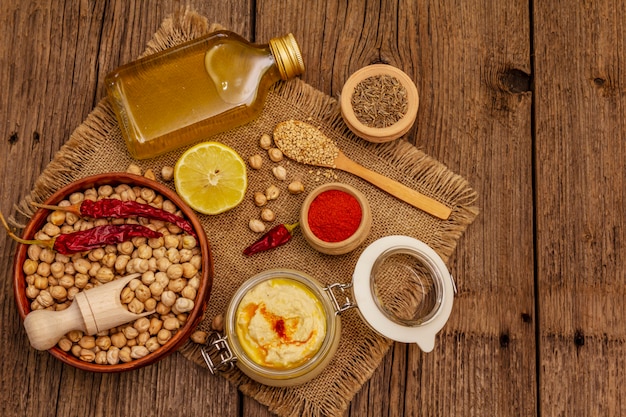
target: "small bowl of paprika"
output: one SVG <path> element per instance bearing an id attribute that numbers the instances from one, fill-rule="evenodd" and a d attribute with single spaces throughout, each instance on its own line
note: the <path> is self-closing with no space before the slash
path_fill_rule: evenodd
<path id="1" fill-rule="evenodd" d="M 364 242 L 370 232 L 372 219 L 370 206 L 364 194 L 352 186 L 341 183 L 328 183 L 318 187 L 309 193 L 302 205 L 300 216 L 300 224 L 303 235 L 311 247 L 322 253 L 332 255 L 340 255 L 345 254 L 355 249 Z"/>

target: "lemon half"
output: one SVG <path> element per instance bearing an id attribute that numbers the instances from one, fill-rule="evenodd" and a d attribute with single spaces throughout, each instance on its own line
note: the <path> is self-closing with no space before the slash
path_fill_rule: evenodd
<path id="1" fill-rule="evenodd" d="M 222 213 L 237 206 L 244 198 L 247 187 L 247 177 L 246 164 L 236 151 L 222 143 L 214 142 L 205 142 L 194 146 L 186 151 L 177 161 L 174 171 L 175 188 L 180 197 L 191 207 L 200 213 L 212 215 Z"/>

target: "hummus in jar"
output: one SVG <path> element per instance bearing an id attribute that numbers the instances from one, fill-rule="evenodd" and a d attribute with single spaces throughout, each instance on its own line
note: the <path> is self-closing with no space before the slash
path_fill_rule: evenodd
<path id="1" fill-rule="evenodd" d="M 312 358 L 320 348 L 324 340 L 326 332 L 326 322 L 324 310 L 318 297 L 302 283 L 286 278 L 274 278 L 260 283 L 247 292 L 236 309 L 236 334 L 243 349 L 250 359 L 262 366 L 280 369 L 288 369 L 297 367 Z"/>

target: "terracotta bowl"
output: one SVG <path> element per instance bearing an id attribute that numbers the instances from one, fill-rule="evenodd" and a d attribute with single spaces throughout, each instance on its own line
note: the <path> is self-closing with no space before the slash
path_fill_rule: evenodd
<path id="1" fill-rule="evenodd" d="M 330 255 L 341 255 L 349 252 L 355 249 L 365 241 L 371 229 L 372 219 L 371 210 L 365 195 L 355 188 L 349 185 L 341 183 L 327 183 L 316 188 L 307 195 L 301 209 L 300 218 L 300 226 L 303 235 L 311 247 L 322 253 Z M 311 204 L 317 196 L 326 191 L 337 190 L 345 192 L 356 198 L 361 207 L 362 215 L 360 224 L 354 233 L 345 240 L 337 242 L 328 242 L 321 239 L 313 233 L 308 221 L 308 215 Z"/>
<path id="2" fill-rule="evenodd" d="M 57 346 L 49 349 L 50 354 L 67 364 L 83 370 L 95 372 L 119 372 L 137 369 L 154 363 L 177 350 L 189 337 L 202 318 L 204 312 L 209 299 L 213 281 L 213 264 L 210 247 L 205 233 L 195 213 L 172 190 L 157 182 L 138 175 L 123 173 L 110 173 L 88 177 L 69 184 L 56 192 L 46 200 L 45 204 L 55 205 L 73 193 L 107 184 L 111 185 L 128 184 L 132 186 L 148 187 L 169 200 L 179 207 L 184 216 L 191 222 L 198 236 L 198 243 L 201 249 L 202 261 L 201 283 L 197 291 L 194 309 L 188 313 L 188 318 L 184 325 L 174 334 L 170 340 L 155 351 L 142 358 L 114 365 L 104 365 L 82 361 L 69 352 L 65 352 Z M 23 320 L 30 311 L 31 302 L 26 295 L 26 281 L 22 266 L 27 258 L 28 245 L 18 244 L 16 255 L 14 259 L 14 294 L 20 315 Z M 40 209 L 34 215 L 23 232 L 23 239 L 32 239 L 45 223 L 50 210 Z"/>

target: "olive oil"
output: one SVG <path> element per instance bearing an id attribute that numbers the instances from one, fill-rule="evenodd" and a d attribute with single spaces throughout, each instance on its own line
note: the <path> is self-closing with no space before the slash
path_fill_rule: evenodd
<path id="1" fill-rule="evenodd" d="M 107 92 L 131 156 L 138 159 L 150 158 L 174 149 L 206 139 L 212 135 L 246 123 L 256 118 L 262 110 L 269 89 L 275 82 L 292 78 L 303 73 L 304 67 L 299 47 L 292 35 L 271 39 L 268 45 L 254 45 L 232 32 L 219 31 L 141 59 L 121 67 L 106 77 Z"/>

